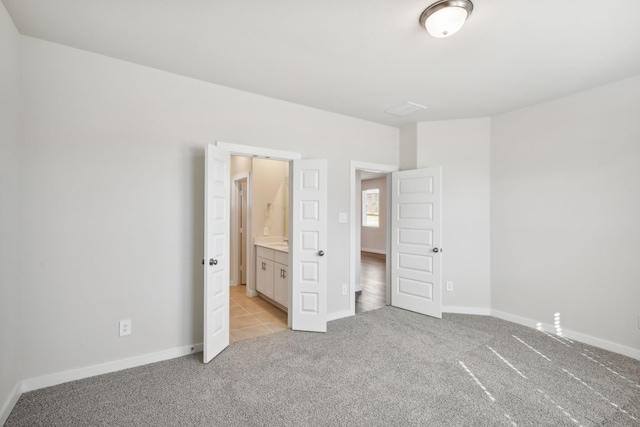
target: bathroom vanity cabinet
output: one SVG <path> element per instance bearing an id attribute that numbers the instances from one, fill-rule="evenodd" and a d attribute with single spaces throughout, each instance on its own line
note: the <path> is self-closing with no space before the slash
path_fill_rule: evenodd
<path id="1" fill-rule="evenodd" d="M 274 301 L 287 310 L 289 305 L 288 297 L 289 293 L 288 284 L 288 253 L 277 249 L 256 245 L 256 290 L 265 296 Z"/>

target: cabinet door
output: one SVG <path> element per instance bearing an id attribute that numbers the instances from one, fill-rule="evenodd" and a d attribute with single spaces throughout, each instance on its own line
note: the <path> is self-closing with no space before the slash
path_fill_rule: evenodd
<path id="1" fill-rule="evenodd" d="M 274 281 L 274 295 L 273 299 L 280 304 L 287 308 L 288 308 L 288 270 L 287 266 L 279 263 L 275 263 L 274 274 L 275 272 Z"/>
<path id="2" fill-rule="evenodd" d="M 273 298 L 274 288 L 274 261 L 266 259 L 261 257 L 257 257 L 256 262 L 256 290 L 260 292 L 270 298 Z"/>

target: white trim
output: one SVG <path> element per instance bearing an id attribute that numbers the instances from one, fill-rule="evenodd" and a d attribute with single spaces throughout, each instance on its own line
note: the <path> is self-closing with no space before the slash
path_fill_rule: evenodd
<path id="1" fill-rule="evenodd" d="M 361 251 L 366 252 L 368 252 L 378 254 L 386 255 L 386 250 L 375 249 L 371 248 L 361 248 Z"/>
<path id="2" fill-rule="evenodd" d="M 252 228 L 251 204 L 252 188 L 252 171 L 247 171 L 234 175 L 231 179 L 233 191 L 231 193 L 231 197 L 230 218 L 232 222 L 231 231 L 233 231 L 231 238 L 231 244 L 230 248 L 237 248 L 239 238 L 236 236 L 238 217 L 232 214 L 237 208 L 238 202 L 237 185 L 238 181 L 246 180 L 247 204 L 247 223 L 244 231 L 246 250 L 246 264 L 245 268 L 247 291 L 254 282 L 253 273 L 255 269 L 248 267 L 253 265 L 254 254 L 251 242 Z M 237 251 L 232 251 L 231 256 L 232 261 L 230 264 L 233 276 L 230 275 L 230 279 L 234 279 L 235 285 L 240 285 L 239 270 L 239 261 Z"/>
<path id="3" fill-rule="evenodd" d="M 471 307 L 449 306 L 442 306 L 442 313 L 451 313 L 464 314 L 477 315 L 490 316 L 492 311 L 488 308 Z"/>
<path id="4" fill-rule="evenodd" d="M 22 388 L 22 383 L 18 383 L 0 410 L 0 426 L 4 426 L 8 418 L 19 399 L 23 392 Z"/>
<path id="5" fill-rule="evenodd" d="M 231 155 L 236 155 L 252 157 L 266 158 L 274 160 L 279 160 L 288 161 L 301 159 L 301 154 L 296 152 L 292 152 L 265 148 L 261 147 L 249 146 L 219 141 L 216 141 L 216 146 L 224 150 L 229 151 Z"/>
<path id="6" fill-rule="evenodd" d="M 633 358 L 640 361 L 640 350 L 629 347 L 585 334 L 569 330 L 563 328 L 562 332 L 564 337 L 607 350 Z M 555 326 L 539 322 L 526 318 L 497 310 L 491 310 L 491 315 L 498 318 L 530 327 L 535 329 L 538 323 L 541 323 L 542 329 L 547 332 L 555 333 Z"/>
<path id="7" fill-rule="evenodd" d="M 202 351 L 202 343 L 181 347 L 135 357 L 77 369 L 61 372 L 45 376 L 28 379 L 22 382 L 22 392 L 27 392 L 43 388 L 57 385 L 72 381 L 127 369 L 171 359 Z"/>
<path id="8" fill-rule="evenodd" d="M 379 172 L 388 174 L 399 170 L 399 167 L 395 165 L 380 164 L 356 161 L 350 161 L 350 185 L 349 189 L 350 207 L 349 248 L 350 259 L 349 266 L 349 308 L 349 315 L 355 315 L 355 293 L 357 288 L 356 283 L 356 251 L 360 252 L 360 248 L 356 246 L 357 241 L 356 234 L 356 229 L 360 229 L 360 221 L 356 211 L 356 197 L 360 198 L 360 194 L 356 194 L 356 170 L 366 170 Z M 389 253 L 390 243 L 389 234 L 387 234 L 387 253 Z M 387 263 L 387 277 L 389 273 L 388 262 Z M 391 208 L 388 202 L 387 211 Z M 388 198 L 391 193 L 387 191 Z"/>
<path id="9" fill-rule="evenodd" d="M 355 314 L 352 314 L 350 310 L 343 310 L 343 311 L 332 313 L 328 313 L 327 316 L 327 321 L 331 321 L 347 317 L 353 316 Z"/>
<path id="10" fill-rule="evenodd" d="M 247 193 L 247 220 L 245 233 L 246 257 L 246 294 L 250 296 L 250 291 L 255 292 L 255 249 L 252 240 L 253 231 L 252 220 L 253 222 L 252 215 L 253 208 L 252 204 L 253 190 L 253 163 L 246 179 L 247 183 L 246 189 Z"/>
<path id="11" fill-rule="evenodd" d="M 491 309 L 491 316 L 495 317 L 512 322 L 517 323 L 524 326 L 530 327 L 535 329 L 538 322 L 527 318 L 515 315 L 497 310 Z M 546 327 L 551 327 L 551 325 L 546 325 L 542 324 Z"/>

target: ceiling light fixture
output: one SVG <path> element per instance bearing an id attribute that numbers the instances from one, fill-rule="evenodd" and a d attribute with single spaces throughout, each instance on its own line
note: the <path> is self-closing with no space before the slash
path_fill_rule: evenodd
<path id="1" fill-rule="evenodd" d="M 442 38 L 450 36 L 456 33 L 464 24 L 466 20 L 470 15 L 473 9 L 473 4 L 468 0 L 441 0 L 426 8 L 420 17 L 420 23 L 433 37 Z"/>

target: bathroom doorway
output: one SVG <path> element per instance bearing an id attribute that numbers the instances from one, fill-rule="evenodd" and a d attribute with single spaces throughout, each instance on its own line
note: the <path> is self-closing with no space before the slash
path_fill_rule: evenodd
<path id="1" fill-rule="evenodd" d="M 229 324 L 230 328 L 230 343 L 278 332 L 288 328 L 288 318 L 285 306 L 278 303 L 262 292 L 259 283 L 262 277 L 255 268 L 257 261 L 261 261 L 255 244 L 288 242 L 289 172 L 289 162 L 285 161 L 237 155 L 232 155 L 230 161 L 231 187 L 231 210 L 230 251 L 231 255 Z M 281 251 L 287 250 L 279 247 Z"/>
<path id="2" fill-rule="evenodd" d="M 230 334 L 230 279 L 232 271 L 230 263 L 234 251 L 231 247 L 231 177 L 231 156 L 248 156 L 254 159 L 282 160 L 292 179 L 286 179 L 284 186 L 285 199 L 289 206 L 285 207 L 287 226 L 283 227 L 292 238 L 289 242 L 259 242 L 274 249 L 274 263 L 279 264 L 281 276 L 271 276 L 276 302 L 281 295 L 286 295 L 286 303 L 290 303 L 287 315 L 287 327 L 298 331 L 327 332 L 327 302 L 328 298 L 327 277 L 328 266 L 324 251 L 327 247 L 328 161 L 324 159 L 302 159 L 299 153 L 228 143 L 217 141 L 215 145 L 207 144 L 205 160 L 205 182 L 204 259 L 204 309 L 203 362 L 208 363 L 232 342 Z M 252 286 L 256 287 L 256 256 L 252 256 L 252 249 L 247 247 L 246 292 L 248 297 Z M 250 178 L 247 205 L 261 204 L 254 199 Z M 275 251 L 282 252 L 286 245 L 286 257 L 275 257 Z M 265 213 L 271 210 L 273 203 L 267 203 Z M 311 262 L 315 268 L 309 272 L 307 267 Z M 265 276 L 263 284 L 267 282 L 263 266 L 261 276 Z M 265 224 L 264 235 L 269 234 Z M 305 268 L 306 275 L 300 271 Z"/>

